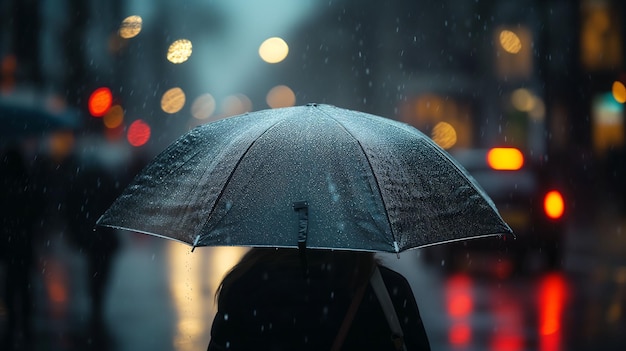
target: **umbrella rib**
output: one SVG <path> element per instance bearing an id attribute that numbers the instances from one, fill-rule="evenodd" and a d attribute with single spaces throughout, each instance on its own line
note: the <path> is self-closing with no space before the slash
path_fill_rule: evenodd
<path id="1" fill-rule="evenodd" d="M 391 225 L 391 220 L 387 209 L 387 205 L 384 197 L 381 191 L 381 187 L 378 178 L 369 158 L 363 147 L 361 143 L 345 126 L 345 125 L 335 118 L 329 113 L 321 109 L 318 109 L 328 117 L 337 123 L 358 145 L 365 158 L 373 176 L 377 189 L 378 193 L 383 204 L 383 207 L 387 221 L 390 225 L 389 227 L 393 240 L 394 251 L 399 254 L 400 248 L 398 244 L 396 236 Z"/>
<path id="2" fill-rule="evenodd" d="M 261 138 L 277 125 L 284 121 L 284 119 L 280 119 L 271 125 L 266 128 L 261 134 L 251 142 L 241 156 L 237 161 L 235 165 L 230 172 L 227 178 L 219 192 L 208 214 L 206 219 L 200 228 L 205 228 L 210 221 L 211 218 L 226 189 L 242 161 L 246 156 L 258 140 Z M 196 237 L 196 244 L 200 244 L 200 239 Z"/>

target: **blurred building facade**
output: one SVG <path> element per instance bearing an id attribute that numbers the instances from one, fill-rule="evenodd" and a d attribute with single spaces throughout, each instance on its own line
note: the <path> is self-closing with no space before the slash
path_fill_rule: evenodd
<path id="1" fill-rule="evenodd" d="M 24 86 L 53 92 L 85 112 L 85 133 L 101 133 L 114 142 L 124 142 L 132 122 L 140 119 L 152 128 L 150 140 L 142 147 L 155 153 L 192 126 L 246 110 L 267 108 L 267 91 L 278 85 L 287 85 L 295 95 L 295 103 L 324 102 L 393 117 L 412 124 L 431 135 L 435 132 L 450 147 L 472 147 L 501 144 L 525 147 L 537 163 L 562 162 L 585 178 L 599 178 L 618 187 L 624 174 L 624 103 L 626 99 L 624 64 L 625 5 L 616 0 L 432 1 L 340 1 L 291 7 L 279 0 L 270 1 L 263 7 L 248 9 L 240 1 L 184 4 L 170 2 L 60 0 L 42 3 L 12 0 L 3 2 L 1 46 L 3 95 Z M 101 118 L 91 118 L 87 112 L 90 93 L 103 85 L 113 91 L 113 104 L 121 105 L 123 122 L 114 128 L 104 126 Z M 289 43 L 289 55 L 283 62 L 268 65 L 259 60 L 255 47 L 239 48 L 262 37 L 281 36 Z M 164 59 L 169 44 L 180 38 L 189 38 L 195 45 L 188 62 L 176 65 Z M 142 32 L 133 39 L 120 38 L 120 22 L 131 14 L 143 17 Z M 212 117 L 202 120 L 190 118 L 195 97 L 212 93 Z M 181 87 L 183 106 L 174 113 L 163 112 L 163 94 L 172 87 Z M 235 96 L 239 108 L 228 108 Z"/>

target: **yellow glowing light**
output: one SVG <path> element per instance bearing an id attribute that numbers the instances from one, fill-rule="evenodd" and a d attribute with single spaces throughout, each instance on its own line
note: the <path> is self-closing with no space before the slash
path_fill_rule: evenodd
<path id="1" fill-rule="evenodd" d="M 265 62 L 270 63 L 277 63 L 283 61 L 287 57 L 289 50 L 287 43 L 282 39 L 278 37 L 273 37 L 264 41 L 260 46 L 258 51 L 260 56 Z"/>
<path id="2" fill-rule="evenodd" d="M 507 30 L 502 30 L 499 36 L 500 44 L 505 51 L 512 54 L 516 54 L 520 52 L 522 48 L 522 44 L 520 39 L 517 34 L 511 31 Z"/>
<path id="3" fill-rule="evenodd" d="M 444 122 L 439 122 L 433 127 L 432 134 L 432 138 L 434 142 L 444 149 L 448 149 L 455 145 L 457 141 L 457 136 L 456 131 L 452 125 L 448 123 Z"/>
<path id="4" fill-rule="evenodd" d="M 279 85 L 272 88 L 268 93 L 266 97 L 266 101 L 268 105 L 272 108 L 289 107 L 295 105 L 296 99 L 295 94 L 292 89 L 284 85 Z"/>
<path id="5" fill-rule="evenodd" d="M 216 102 L 213 96 L 207 93 L 200 96 L 196 98 L 191 107 L 191 113 L 194 118 L 200 120 L 204 120 L 209 118 L 215 112 L 216 106 Z"/>
<path id="6" fill-rule="evenodd" d="M 514 107 L 519 111 L 528 112 L 532 111 L 535 105 L 535 98 L 533 94 L 529 90 L 521 88 L 514 91 L 511 96 L 511 101 Z"/>
<path id="7" fill-rule="evenodd" d="M 614 99 L 620 103 L 625 103 L 626 101 L 626 87 L 623 83 L 619 81 L 614 81 L 612 87 L 612 92 Z"/>
<path id="8" fill-rule="evenodd" d="M 125 39 L 129 39 L 134 37 L 138 35 L 142 28 L 142 18 L 139 16 L 133 15 L 135 16 L 130 16 L 124 19 L 121 24 L 118 31 L 120 37 Z"/>
<path id="9" fill-rule="evenodd" d="M 557 219 L 563 216 L 565 207 L 563 198 L 560 192 L 554 190 L 547 193 L 544 199 L 544 210 L 547 216 L 553 219 Z"/>
<path id="10" fill-rule="evenodd" d="M 192 44 L 190 40 L 184 39 L 180 39 L 173 42 L 170 46 L 167 53 L 167 59 L 171 62 L 175 64 L 179 64 L 184 62 L 188 60 L 192 53 Z"/>
<path id="11" fill-rule="evenodd" d="M 123 108 L 119 105 L 113 105 L 109 110 L 103 117 L 103 122 L 106 128 L 113 129 L 118 127 L 123 123 L 124 113 Z"/>
<path id="12" fill-rule="evenodd" d="M 499 170 L 508 170 L 512 171 L 521 169 L 524 163 L 524 159 L 523 155 L 519 149 L 513 148 L 494 148 L 488 151 L 487 160 L 488 164 L 492 169 Z"/>
<path id="13" fill-rule="evenodd" d="M 178 112 L 182 109 L 185 103 L 186 97 L 185 99 L 185 94 L 181 88 L 176 87 L 170 89 L 163 94 L 161 101 L 161 107 L 164 112 L 171 114 Z"/>

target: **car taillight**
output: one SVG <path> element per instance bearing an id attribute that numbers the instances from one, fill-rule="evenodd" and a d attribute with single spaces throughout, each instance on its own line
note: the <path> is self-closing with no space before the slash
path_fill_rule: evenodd
<path id="1" fill-rule="evenodd" d="M 487 156 L 487 162 L 490 167 L 495 170 L 500 170 L 513 171 L 521 169 L 524 163 L 524 157 L 522 153 L 519 149 L 515 148 L 493 148 L 488 151 Z"/>
<path id="2" fill-rule="evenodd" d="M 565 204 L 563 196 L 559 191 L 555 190 L 551 190 L 545 195 L 543 205 L 544 203 L 544 212 L 549 218 L 553 219 L 557 219 L 561 218 L 564 214 L 565 208 Z"/>

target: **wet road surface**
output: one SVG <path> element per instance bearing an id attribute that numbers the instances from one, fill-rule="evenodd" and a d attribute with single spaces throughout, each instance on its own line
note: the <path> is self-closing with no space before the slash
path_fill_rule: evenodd
<path id="1" fill-rule="evenodd" d="M 393 255 L 383 257 L 384 262 L 405 275 L 413 287 L 433 350 L 621 350 L 626 343 L 626 239 L 623 232 L 626 222 L 620 214 L 608 212 L 585 224 L 572 224 L 568 234 L 566 255 L 562 270 L 539 272 L 530 275 L 501 277 L 489 273 L 473 271 L 460 272 L 448 271 L 437 264 L 425 264 L 419 250 L 401 254 L 400 260 Z M 223 275 L 246 250 L 241 248 L 201 248 L 192 253 L 186 245 L 138 234 L 120 233 L 123 244 L 115 259 L 111 280 L 107 293 L 103 320 L 98 324 L 90 320 L 90 301 L 84 256 L 66 244 L 61 233 L 51 233 L 48 240 L 37 248 L 39 260 L 33 278 L 34 304 L 33 337 L 29 338 L 33 350 L 204 350 L 208 344 L 211 323 L 215 312 L 214 293 Z M 6 325 L 6 307 L 3 300 L 0 311 L 0 324 Z"/>

